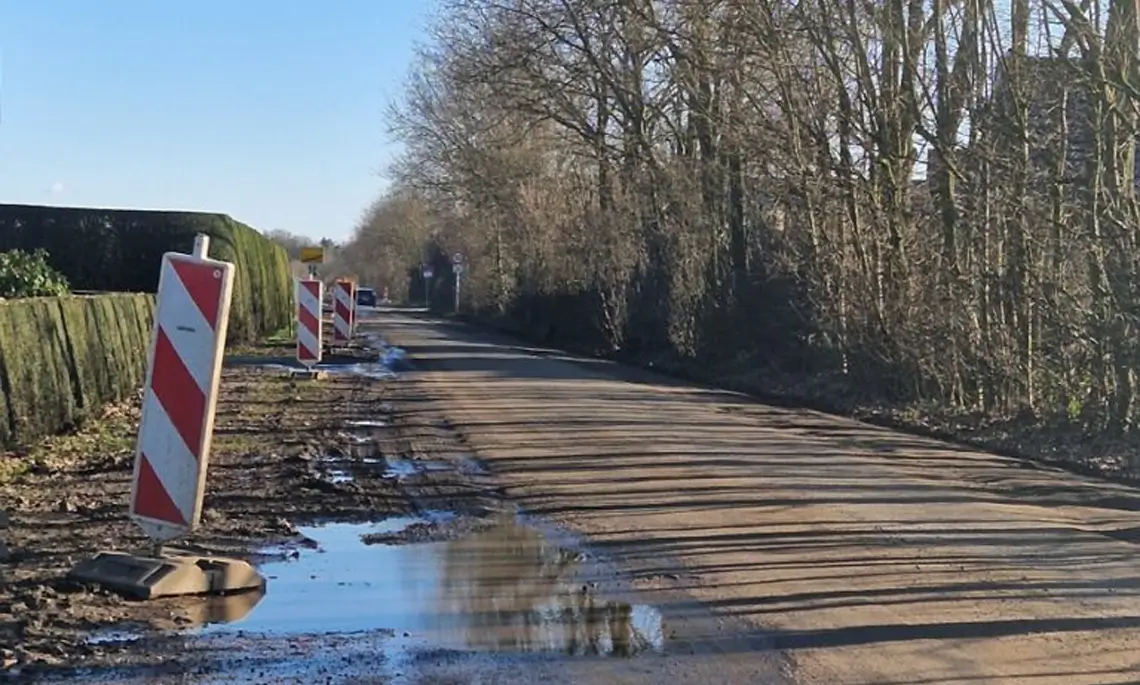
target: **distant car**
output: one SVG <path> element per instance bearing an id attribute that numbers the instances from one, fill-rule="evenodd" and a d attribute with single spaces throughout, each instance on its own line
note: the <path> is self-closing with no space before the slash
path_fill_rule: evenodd
<path id="1" fill-rule="evenodd" d="M 357 288 L 357 304 L 360 306 L 364 306 L 373 307 L 377 306 L 377 297 L 374 289 L 370 288 Z"/>

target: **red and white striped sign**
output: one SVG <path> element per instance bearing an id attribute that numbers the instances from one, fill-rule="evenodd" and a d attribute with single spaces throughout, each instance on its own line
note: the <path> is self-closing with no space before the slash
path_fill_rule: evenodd
<path id="1" fill-rule="evenodd" d="M 333 292 L 333 315 L 333 340 L 337 343 L 349 343 L 352 339 L 354 331 L 356 309 L 356 301 L 355 282 L 344 280 L 335 281 Z"/>
<path id="2" fill-rule="evenodd" d="M 200 236 L 194 256 L 176 253 L 163 254 L 136 452 L 129 513 L 132 519 L 155 541 L 162 542 L 185 535 L 196 528 L 200 518 L 235 270 L 234 264 L 205 258 L 206 240 Z"/>
<path id="3" fill-rule="evenodd" d="M 323 283 L 315 279 L 297 280 L 296 300 L 297 304 L 297 343 L 296 354 L 298 361 L 310 368 L 320 362 L 323 354 L 322 345 L 322 317 Z"/>

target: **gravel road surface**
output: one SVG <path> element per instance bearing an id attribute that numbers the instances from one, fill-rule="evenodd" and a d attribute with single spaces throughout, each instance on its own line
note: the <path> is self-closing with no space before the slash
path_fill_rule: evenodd
<path id="1" fill-rule="evenodd" d="M 809 411 L 775 409 L 731 393 L 703 389 L 621 366 L 527 346 L 504 336 L 415 314 L 388 311 L 373 325 L 395 345 L 405 348 L 417 367 L 394 390 L 393 402 L 405 419 L 443 415 L 522 508 L 583 535 L 595 547 L 618 559 L 649 602 L 689 617 L 680 630 L 692 649 L 720 652 L 721 675 L 701 682 L 756 682 L 746 672 L 792 673 L 802 685 L 979 683 L 1098 684 L 1140 681 L 1140 554 L 1140 495 L 1134 490 Z"/>

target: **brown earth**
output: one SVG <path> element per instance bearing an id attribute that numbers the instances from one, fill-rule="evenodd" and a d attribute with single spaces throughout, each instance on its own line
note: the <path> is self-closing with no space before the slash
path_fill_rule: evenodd
<path id="1" fill-rule="evenodd" d="M 355 375 L 336 375 L 316 383 L 291 379 L 283 369 L 261 368 L 252 364 L 289 350 L 265 348 L 224 372 L 201 530 L 179 546 L 248 557 L 257 545 L 296 538 L 294 526 L 321 519 L 352 520 L 374 519 L 407 512 L 420 505 L 389 480 L 369 476 L 368 468 L 354 466 L 351 458 L 406 451 L 379 428 L 347 426 L 347 421 L 384 419 L 390 413 L 385 384 Z M 0 665 L 20 669 L 100 660 L 112 647 L 88 645 L 83 640 L 93 630 L 116 622 L 170 629 L 196 622 L 194 605 L 178 601 L 130 602 L 102 590 L 77 586 L 64 577 L 77 561 L 102 548 L 145 552 L 150 545 L 126 514 L 139 407 L 137 401 L 113 407 L 75 434 L 49 440 L 26 453 L 7 455 L 9 477 L 0 486 L 0 506 L 10 514 L 10 528 L 0 531 L 10 549 L 0 561 Z M 330 483 L 322 456 L 344 456 L 355 477 L 351 483 Z M 433 495 L 447 496 L 445 483 Z M 21 475 L 13 464 L 30 465 Z"/>
<path id="2" fill-rule="evenodd" d="M 518 345 L 507 337 L 409 314 L 388 313 L 378 323 L 385 336 L 411 353 L 419 370 L 393 389 L 393 405 L 406 420 L 445 416 L 523 508 L 581 533 L 632 573 L 645 596 L 662 607 L 708 608 L 717 620 L 690 623 L 685 632 L 693 649 L 718 648 L 726 668 L 716 682 L 750 682 L 733 677 L 735 660 L 767 650 L 787 652 L 799 683 L 900 685 L 946 683 L 1120 683 L 1140 681 L 1140 553 L 1140 493 L 1030 462 L 995 456 L 811 411 L 772 408 L 738 394 L 706 389 L 616 365 Z"/>
<path id="3" fill-rule="evenodd" d="M 566 659 L 564 655 L 441 651 L 415 652 L 400 679 L 378 674 L 390 657 L 393 632 L 382 628 L 359 636 L 315 633 L 269 637 L 236 633 L 200 636 L 179 631 L 242 609 L 242 601 L 165 600 L 141 603 L 66 581 L 66 573 L 78 559 L 100 548 L 146 551 L 146 540 L 125 516 L 138 402 L 115 407 L 79 432 L 40 444 L 27 454 L 9 455 L 7 474 L 17 473 L 13 463 L 33 466 L 0 484 L 0 499 L 11 512 L 11 556 L 0 561 L 4 582 L 0 590 L 0 680 L 105 683 L 287 682 L 459 684 L 464 683 L 611 683 L 712 682 L 729 672 L 729 682 L 779 682 L 778 663 L 766 653 L 725 655 L 724 650 L 686 644 L 686 626 L 708 625 L 708 613 L 680 616 L 681 601 L 668 623 L 669 654 L 641 659 Z M 324 521 L 374 520 L 394 515 L 443 509 L 460 515 L 444 525 L 416 525 L 399 534 L 362 540 L 367 544 L 392 544 L 462 538 L 462 545 L 483 545 L 480 534 L 514 507 L 443 416 L 418 410 L 406 391 L 401 413 L 390 403 L 395 389 L 405 384 L 376 376 L 375 369 L 353 369 L 354 359 L 339 359 L 349 365 L 316 382 L 292 381 L 275 363 L 287 357 L 288 349 L 246 350 L 224 371 L 202 529 L 182 546 L 264 562 L 267 543 L 288 542 L 286 549 L 308 546 L 294 526 Z M 540 559 L 529 560 L 517 537 L 468 556 L 495 560 L 481 581 L 492 595 L 470 597 L 471 602 L 501 604 L 513 592 L 542 601 L 545 586 L 561 585 L 559 601 L 593 606 L 595 594 L 631 590 L 610 563 L 555 542 L 553 532 L 527 543 L 592 570 L 576 582 L 575 573 L 554 583 Z M 446 471 L 424 470 L 411 484 L 382 477 L 366 458 L 380 455 L 435 464 L 450 462 L 456 468 Z M 110 628 L 142 637 L 91 644 L 86 638 Z M 333 470 L 352 472 L 352 482 L 338 484 Z M 525 620 L 532 610 L 517 612 Z"/>

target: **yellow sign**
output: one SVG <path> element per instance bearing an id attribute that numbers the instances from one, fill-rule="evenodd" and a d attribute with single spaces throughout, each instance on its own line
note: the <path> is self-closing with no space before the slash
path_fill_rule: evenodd
<path id="1" fill-rule="evenodd" d="M 307 264 L 316 263 L 323 263 L 324 255 L 324 251 L 322 247 L 305 247 L 301 249 L 300 256 L 300 261 Z"/>

